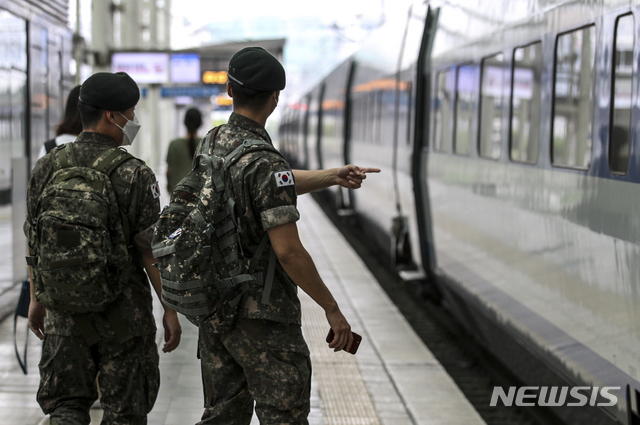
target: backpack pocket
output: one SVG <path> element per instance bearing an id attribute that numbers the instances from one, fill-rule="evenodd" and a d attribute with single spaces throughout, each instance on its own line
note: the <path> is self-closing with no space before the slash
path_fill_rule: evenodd
<path id="1" fill-rule="evenodd" d="M 111 243 L 108 230 L 101 226 L 95 227 L 84 224 L 69 224 L 45 215 L 41 220 L 41 238 L 38 280 L 42 287 L 39 293 L 42 302 L 52 308 L 81 312 L 94 311 L 101 311 L 116 298 L 117 292 L 107 278 L 109 269 L 108 252 Z"/>
<path id="2" fill-rule="evenodd" d="M 207 231 L 208 225 L 198 208 L 191 211 L 178 228 L 173 230 L 171 234 L 160 244 L 155 246 L 153 251 L 161 277 L 163 302 L 177 311 L 198 322 L 211 314 L 215 307 L 215 300 L 210 291 L 213 278 L 213 264 L 209 261 L 211 252 L 211 236 Z"/>

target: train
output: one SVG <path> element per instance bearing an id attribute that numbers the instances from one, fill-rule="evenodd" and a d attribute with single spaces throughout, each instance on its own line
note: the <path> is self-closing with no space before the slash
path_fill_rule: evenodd
<path id="1" fill-rule="evenodd" d="M 547 406 L 558 420 L 567 424 L 639 424 L 640 401 L 640 46 L 635 42 L 640 34 L 640 2 L 613 0 L 574 1 L 560 0 L 437 0 L 415 3 L 401 22 L 387 25 L 283 112 L 278 135 L 279 147 L 294 167 L 313 169 L 336 167 L 348 163 L 381 168 L 382 173 L 370 176 L 360 190 L 326 189 L 336 212 L 359 222 L 400 275 L 417 286 L 435 288 L 451 313 L 479 343 L 521 381 L 519 389 L 501 388 L 502 400 Z"/>
<path id="2" fill-rule="evenodd" d="M 70 66 L 73 46 L 73 34 L 68 25 L 68 0 L 0 0 L 0 153 L 0 228 L 4 237 L 0 245 L 4 254 L 0 258 L 0 297 L 17 300 L 20 283 L 27 275 L 24 257 L 27 251 L 26 242 L 22 229 L 26 212 L 26 190 L 29 173 L 36 161 L 42 144 L 54 135 L 56 126 L 61 120 L 67 96 L 74 82 Z M 0 306 L 0 318 L 10 313 L 15 304 L 8 301 Z"/>

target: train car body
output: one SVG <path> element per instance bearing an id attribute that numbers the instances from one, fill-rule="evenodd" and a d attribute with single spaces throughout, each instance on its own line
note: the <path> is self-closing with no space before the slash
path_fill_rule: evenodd
<path id="1" fill-rule="evenodd" d="M 72 45 L 72 35 L 68 25 L 68 2 L 64 0 L 0 0 L 0 83 L 0 174 L 0 227 L 3 237 L 1 245 L 3 254 L 0 258 L 0 294 L 10 291 L 15 293 L 16 284 L 26 277 L 27 272 L 24 257 L 26 253 L 26 242 L 22 230 L 25 214 L 26 185 L 29 173 L 36 161 L 38 152 L 43 143 L 54 135 L 56 126 L 61 120 L 67 95 L 73 83 L 70 68 Z"/>
<path id="2" fill-rule="evenodd" d="M 409 241 L 410 259 L 404 267 L 424 270 L 436 283 L 448 308 L 494 356 L 522 380 L 537 404 L 548 404 L 559 418 L 570 424 L 638 423 L 640 356 L 640 198 L 638 194 L 640 179 L 640 45 L 640 4 L 636 1 L 459 1 L 432 1 L 428 12 L 415 7 L 407 26 L 364 47 L 324 80 L 325 98 L 345 102 L 336 119 L 342 127 L 342 139 L 325 139 L 324 131 L 318 140 L 324 169 L 348 162 L 381 168 L 384 172 L 369 178 L 363 188 L 348 195 L 349 206 L 392 258 L 406 251 L 397 241 Z M 419 21 L 420 32 L 409 29 Z"/>
<path id="3" fill-rule="evenodd" d="M 482 24 L 484 16 L 470 10 L 441 8 L 431 62 L 431 148 L 427 167 L 437 271 L 453 310 L 493 354 L 514 369 L 523 382 L 533 386 L 612 387 L 618 402 L 611 406 L 600 400 L 580 408 L 557 408 L 559 415 L 570 422 L 581 416 L 583 423 L 627 422 L 632 413 L 627 400 L 627 391 L 633 399 L 638 389 L 639 302 L 637 211 L 638 156 L 635 151 L 638 116 L 637 38 L 637 7 L 627 2 L 546 2 L 513 10 L 514 2 L 494 2 L 493 8 L 507 11 L 503 23 Z M 469 39 L 453 32 L 462 20 L 479 31 Z"/>

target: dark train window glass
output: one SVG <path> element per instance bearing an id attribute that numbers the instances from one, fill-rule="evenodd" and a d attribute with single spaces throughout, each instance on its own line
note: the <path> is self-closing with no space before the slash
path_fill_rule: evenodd
<path id="1" fill-rule="evenodd" d="M 552 164 L 559 166 L 587 169 L 591 159 L 592 119 L 593 121 L 595 63 L 596 31 L 594 25 L 583 28 L 558 36 L 555 55 L 556 61 L 554 88 L 552 147 Z"/>
<path id="2" fill-rule="evenodd" d="M 510 157 L 513 161 L 529 163 L 537 163 L 539 152 L 541 99 L 542 53 L 541 41 L 525 46 L 514 49 L 513 71 L 511 80 L 512 90 L 511 110 Z"/>
<path id="3" fill-rule="evenodd" d="M 616 25 L 615 48 L 613 67 L 612 96 L 611 107 L 611 119 L 609 151 L 609 163 L 610 171 L 615 174 L 626 174 L 629 162 L 632 109 L 633 56 L 634 48 L 634 15 L 626 15 L 618 18 Z"/>
<path id="4" fill-rule="evenodd" d="M 471 151 L 473 113 L 476 106 L 477 98 L 477 73 L 478 69 L 477 65 L 463 65 L 458 68 L 456 83 L 456 90 L 455 125 L 454 152 L 460 154 L 469 155 Z"/>
<path id="5" fill-rule="evenodd" d="M 501 151 L 502 126 L 503 91 L 506 83 L 504 64 L 504 55 L 501 53 L 483 59 L 481 65 L 481 82 L 480 105 L 479 136 L 479 152 L 481 156 L 494 159 L 499 159 Z"/>
<path id="6" fill-rule="evenodd" d="M 452 111 L 453 93 L 454 75 L 452 70 L 437 72 L 436 83 L 436 96 L 434 108 L 434 149 L 437 151 L 446 152 L 450 151 L 452 135 L 451 133 L 452 123 Z"/>

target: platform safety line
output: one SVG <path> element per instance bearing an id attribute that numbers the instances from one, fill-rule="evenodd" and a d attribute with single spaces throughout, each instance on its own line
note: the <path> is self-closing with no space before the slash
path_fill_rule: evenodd
<path id="1" fill-rule="evenodd" d="M 305 293 L 300 290 L 299 295 L 303 311 L 303 329 L 311 354 L 314 375 L 317 383 L 326 425 L 382 425 L 374 404 L 365 385 L 355 357 L 345 352 L 334 352 L 325 341 L 328 328 L 324 311 Z"/>
<path id="2" fill-rule="evenodd" d="M 325 341 L 329 328 L 324 311 L 304 291 L 298 291 L 303 311 L 303 329 L 311 354 L 313 365 L 313 373 L 316 381 L 326 425 L 383 425 L 375 404 L 363 378 L 356 356 L 343 352 L 334 352 Z M 304 207 L 301 212 L 302 218 L 300 226 L 310 244 L 317 245 L 307 247 L 316 261 L 325 262 L 327 257 L 320 241 L 317 232 L 309 222 L 325 218 L 320 216 L 319 208 L 312 199 L 299 200 Z M 333 276 L 323 276 L 328 287 L 332 287 Z M 342 293 L 333 294 L 337 300 L 345 297 L 343 288 L 338 288 Z M 330 275 L 335 275 L 335 270 L 331 267 Z"/>
<path id="3" fill-rule="evenodd" d="M 335 284 L 341 292 L 340 296 L 348 303 L 352 313 L 360 324 L 364 324 L 363 318 L 359 314 L 358 310 L 350 298 L 338 271 L 333 262 L 336 257 L 326 250 L 329 248 L 317 233 L 315 227 L 303 221 L 302 227 L 312 235 L 317 244 L 317 250 L 330 269 L 331 277 L 323 276 L 323 279 L 331 278 L 335 280 Z M 363 337 L 371 340 L 371 346 L 380 363 L 380 365 L 389 379 L 389 382 L 398 397 L 401 404 L 405 411 L 408 420 L 414 425 L 418 424 L 413 412 L 398 385 L 389 368 L 387 363 L 383 358 L 377 346 L 373 341 L 368 332 L 364 327 L 361 331 Z M 329 225 L 333 226 L 329 219 L 322 213 L 320 207 L 312 200 L 313 205 L 308 207 L 313 208 L 314 221 L 324 221 Z M 373 395 L 369 394 L 375 406 L 376 404 Z M 383 424 L 387 422 L 381 419 L 379 419 Z M 338 294 L 333 295 L 338 299 Z M 339 231 L 335 231 L 342 236 Z M 371 281 L 376 281 L 373 277 Z M 306 199 L 303 203 L 306 203 Z"/>

